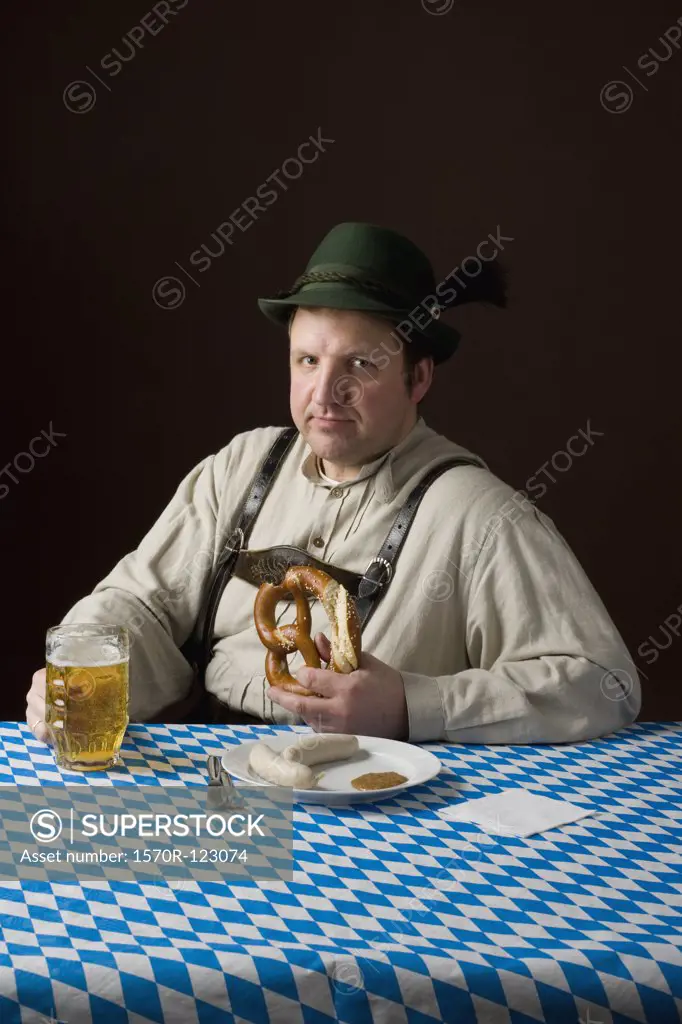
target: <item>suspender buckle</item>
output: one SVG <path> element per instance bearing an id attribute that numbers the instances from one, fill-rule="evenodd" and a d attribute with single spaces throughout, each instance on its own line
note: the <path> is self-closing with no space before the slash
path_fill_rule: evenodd
<path id="1" fill-rule="evenodd" d="M 237 527 L 226 541 L 218 564 L 221 565 L 234 554 L 238 554 L 242 549 L 244 542 L 244 533 L 241 527 Z"/>
<path id="2" fill-rule="evenodd" d="M 237 527 L 229 537 L 226 543 L 226 548 L 239 552 L 243 546 L 244 540 L 244 533 L 241 527 Z"/>
<path id="3" fill-rule="evenodd" d="M 366 582 L 375 588 L 380 589 L 387 585 L 392 577 L 393 571 L 393 566 L 384 557 L 376 556 L 371 560 L 366 569 L 361 584 Z M 369 575 L 371 568 L 375 563 L 379 565 L 379 579 Z"/>

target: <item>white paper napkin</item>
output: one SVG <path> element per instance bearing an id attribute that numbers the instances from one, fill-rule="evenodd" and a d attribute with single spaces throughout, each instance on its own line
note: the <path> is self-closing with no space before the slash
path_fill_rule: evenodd
<path id="1" fill-rule="evenodd" d="M 593 809 L 582 807 L 564 800 L 546 797 L 521 788 L 512 788 L 485 797 L 444 807 L 437 812 L 444 820 L 477 823 L 483 830 L 501 835 L 523 838 L 571 823 L 594 813 Z"/>

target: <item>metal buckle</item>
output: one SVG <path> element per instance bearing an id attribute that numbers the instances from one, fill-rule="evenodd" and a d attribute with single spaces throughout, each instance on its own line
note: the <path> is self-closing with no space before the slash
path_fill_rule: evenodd
<path id="1" fill-rule="evenodd" d="M 238 526 L 228 538 L 219 560 L 218 565 L 222 565 L 232 554 L 239 553 L 244 543 L 244 534 L 242 529 Z M 234 547 L 236 538 L 238 546 Z"/>
<path id="2" fill-rule="evenodd" d="M 233 532 L 227 540 L 225 546 L 227 550 L 239 552 L 243 546 L 244 540 L 244 534 L 242 529 L 238 526 Z M 235 549 L 234 543 L 236 537 L 238 545 Z"/>
<path id="3" fill-rule="evenodd" d="M 392 577 L 393 569 L 392 564 L 382 557 L 376 556 L 370 562 L 367 567 L 363 576 L 366 579 L 377 586 L 382 587 L 388 583 Z M 387 574 L 385 579 L 374 580 L 367 575 L 371 566 L 375 563 L 380 564 L 386 572 Z"/>

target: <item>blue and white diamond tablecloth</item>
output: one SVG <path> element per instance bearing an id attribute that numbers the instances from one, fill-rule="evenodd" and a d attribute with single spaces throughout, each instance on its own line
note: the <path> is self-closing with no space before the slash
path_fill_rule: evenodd
<path id="1" fill-rule="evenodd" d="M 672 1024 L 682 1019 L 682 724 L 642 724 L 607 738 L 576 746 L 500 747 L 427 745 L 443 762 L 443 772 L 431 783 L 394 800 L 339 809 L 309 804 L 295 807 L 294 882 L 187 883 L 183 889 L 116 881 L 87 884 L 0 883 L 0 1021 L 5 1024 L 59 1020 L 74 1024 L 269 1022 L 296 1024 L 445 1021 L 460 1024 L 632 1024 Z M 275 731 L 271 727 L 133 726 L 125 742 L 126 780 L 161 784 L 205 781 L 205 757 L 241 740 Z M 596 815 L 526 840 L 483 833 L 474 825 L 445 822 L 434 812 L 444 804 L 518 786 L 594 808 Z M 75 781 L 76 776 L 59 776 L 50 749 L 34 740 L 25 725 L 0 724 L 0 784 Z"/>

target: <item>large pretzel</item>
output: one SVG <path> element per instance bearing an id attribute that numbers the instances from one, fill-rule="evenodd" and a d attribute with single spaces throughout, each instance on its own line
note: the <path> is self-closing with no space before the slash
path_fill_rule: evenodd
<path id="1" fill-rule="evenodd" d="M 358 668 L 361 649 L 361 627 L 355 605 L 348 591 L 325 572 L 308 566 L 294 566 L 289 569 L 280 585 L 263 583 L 257 593 L 254 606 L 254 621 L 260 640 L 268 650 L 265 661 L 265 673 L 270 684 L 297 694 L 311 696 L 314 692 L 302 686 L 288 671 L 287 655 L 299 649 L 307 666 L 321 668 L 320 658 L 311 635 L 311 616 L 306 594 L 316 598 L 322 602 L 330 622 L 332 652 L 329 669 L 336 672 L 347 673 Z M 280 600 L 288 599 L 293 596 L 296 604 L 297 624 L 276 626 L 276 607 Z"/>

